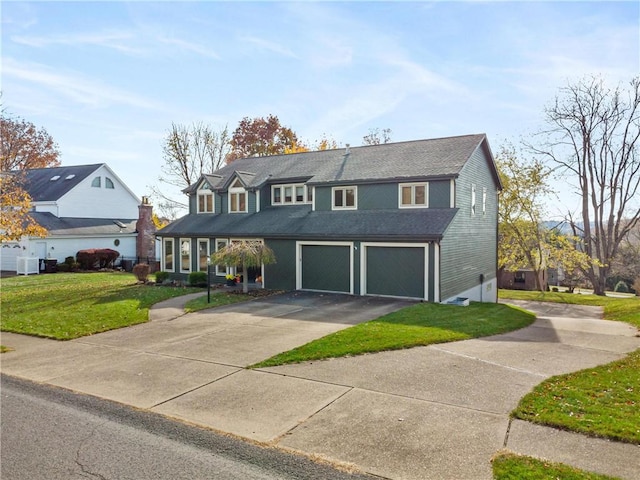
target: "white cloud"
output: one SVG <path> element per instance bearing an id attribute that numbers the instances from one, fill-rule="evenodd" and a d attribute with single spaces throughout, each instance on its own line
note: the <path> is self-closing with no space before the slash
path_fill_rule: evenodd
<path id="1" fill-rule="evenodd" d="M 88 45 L 112 49 L 122 53 L 138 55 L 144 53 L 141 49 L 132 47 L 126 43 L 134 39 L 134 35 L 129 32 L 121 31 L 110 31 L 112 32 L 94 33 L 68 33 L 49 36 L 35 36 L 15 35 L 10 38 L 13 42 L 37 48 L 47 47 L 52 45 L 81 46 Z"/>
<path id="2" fill-rule="evenodd" d="M 47 88 L 76 103 L 91 107 L 107 107 L 115 104 L 124 105 L 147 109 L 161 109 L 161 105 L 156 102 L 111 86 L 100 81 L 88 78 L 76 73 L 70 74 L 65 74 L 41 64 L 33 63 L 22 63 L 11 58 L 4 58 L 3 63 L 3 76 L 16 79 L 25 82 L 29 82 Z"/>
<path id="3" fill-rule="evenodd" d="M 278 43 L 254 36 L 242 36 L 239 40 L 251 44 L 257 47 L 261 50 L 269 51 L 285 57 L 298 58 L 292 50 Z"/>
<path id="4" fill-rule="evenodd" d="M 164 37 L 158 37 L 157 40 L 162 43 L 175 46 L 187 51 L 206 57 L 218 60 L 221 58 L 214 50 L 209 47 L 191 42 L 190 42 L 176 38 Z"/>

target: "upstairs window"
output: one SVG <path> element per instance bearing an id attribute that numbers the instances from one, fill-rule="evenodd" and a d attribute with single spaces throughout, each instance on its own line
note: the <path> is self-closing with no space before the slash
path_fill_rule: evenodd
<path id="1" fill-rule="evenodd" d="M 332 209 L 336 210 L 343 209 L 357 209 L 357 187 L 353 186 L 348 187 L 332 187 L 332 194 L 333 200 Z"/>
<path id="2" fill-rule="evenodd" d="M 246 191 L 239 180 L 236 180 L 232 186 L 229 190 L 229 211 L 232 213 L 247 213 L 247 195 Z"/>
<path id="3" fill-rule="evenodd" d="M 472 183 L 471 190 L 471 216 L 475 216 L 476 210 L 476 185 Z"/>
<path id="4" fill-rule="evenodd" d="M 311 189 L 308 189 L 306 185 L 302 184 L 291 184 L 287 185 L 276 185 L 272 186 L 272 205 L 281 205 L 300 204 L 311 203 L 312 198 L 311 195 Z"/>
<path id="5" fill-rule="evenodd" d="M 483 215 L 486 215 L 486 210 L 487 192 L 487 188 L 485 187 L 483 187 L 482 200 L 482 211 Z"/>
<path id="6" fill-rule="evenodd" d="M 91 186 L 96 188 L 100 188 L 101 186 L 101 178 L 99 175 L 92 180 Z"/>
<path id="7" fill-rule="evenodd" d="M 428 183 L 407 183 L 399 185 L 399 204 L 401 208 L 424 208 L 428 207 Z"/>
<path id="8" fill-rule="evenodd" d="M 105 188 L 110 189 L 114 189 L 114 184 L 112 180 L 108 177 L 105 177 Z"/>
<path id="9" fill-rule="evenodd" d="M 212 191 L 200 190 L 197 195 L 198 200 L 197 207 L 197 213 L 214 213 L 214 199 Z"/>

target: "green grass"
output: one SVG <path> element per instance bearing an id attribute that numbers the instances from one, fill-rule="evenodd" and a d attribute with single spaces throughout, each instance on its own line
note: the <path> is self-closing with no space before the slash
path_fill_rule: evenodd
<path id="1" fill-rule="evenodd" d="M 573 373 L 552 377 L 536 387 L 521 400 L 513 415 L 520 419 L 571 430 L 593 436 L 603 437 L 636 444 L 640 444 L 640 349 L 618 361 Z"/>
<path id="2" fill-rule="evenodd" d="M 512 415 L 517 418 L 599 437 L 603 437 L 640 445 L 640 349 L 621 360 L 604 365 L 568 374 L 551 377 L 539 385 L 523 398 Z M 621 298 L 603 297 L 592 295 L 512 291 L 500 290 L 500 297 L 527 300 L 604 306 L 604 319 L 624 321 L 640 328 L 640 297 Z"/>
<path id="3" fill-rule="evenodd" d="M 530 457 L 517 455 L 505 452 L 497 455 L 492 459 L 493 476 L 495 480 L 604 480 L 617 480 L 616 477 L 612 477 L 581 470 L 563 464 L 551 462 Z"/>
<path id="4" fill-rule="evenodd" d="M 193 292 L 198 290 L 179 287 L 161 287 L 138 284 L 131 273 L 58 273 L 49 275 L 20 276 L 2 279 L 2 315 L 0 326 L 2 331 L 26 334 L 62 340 L 66 340 L 148 321 L 148 310 L 151 305 L 163 300 Z"/>
<path id="5" fill-rule="evenodd" d="M 531 313 L 506 305 L 482 303 L 473 303 L 467 307 L 421 303 L 367 322 L 339 331 L 268 359 L 250 367 L 255 368 L 336 357 L 348 356 L 448 342 L 503 333 L 524 327 L 532 323 L 535 318 Z"/>
<path id="6" fill-rule="evenodd" d="M 499 290 L 499 297 L 502 299 L 510 299 L 573 304 L 604 307 L 604 319 L 623 321 L 634 325 L 640 328 L 640 297 L 627 297 L 623 298 L 611 297 L 606 297 L 589 294 L 578 294 L 551 292 L 523 291 L 519 290 Z"/>

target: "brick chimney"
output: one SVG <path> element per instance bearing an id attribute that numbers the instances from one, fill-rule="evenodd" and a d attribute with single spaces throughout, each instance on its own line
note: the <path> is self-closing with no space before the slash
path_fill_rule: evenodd
<path id="1" fill-rule="evenodd" d="M 143 196 L 142 202 L 139 206 L 139 217 L 136 223 L 137 238 L 136 241 L 136 254 L 140 259 L 141 262 L 146 262 L 148 257 L 151 262 L 156 259 L 156 246 L 155 237 L 156 227 L 153 221 L 153 208 L 149 201 L 149 197 Z"/>

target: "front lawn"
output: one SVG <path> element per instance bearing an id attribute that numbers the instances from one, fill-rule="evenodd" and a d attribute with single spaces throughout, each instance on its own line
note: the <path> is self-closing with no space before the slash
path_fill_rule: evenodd
<path id="1" fill-rule="evenodd" d="M 20 276 L 2 279 L 2 315 L 0 326 L 2 331 L 34 335 L 62 340 L 67 340 L 148 321 L 148 310 L 151 305 L 166 299 L 198 291 L 198 289 L 179 287 L 161 287 L 138 284 L 134 275 L 127 273 L 59 273 L 44 275 Z"/>
<path id="2" fill-rule="evenodd" d="M 527 326 L 535 320 L 535 316 L 526 311 L 505 305 L 484 303 L 473 303 L 467 307 L 426 303 L 420 303 L 389 314 L 374 320 L 339 331 L 268 359 L 250 367 L 255 368 L 336 357 L 348 356 L 448 342 L 504 333 Z"/>
<path id="3" fill-rule="evenodd" d="M 605 365 L 547 379 L 523 398 L 512 416 L 537 423 L 575 431 L 594 436 L 604 437 L 640 445 L 640 349 L 623 359 Z M 625 321 L 640 328 L 640 298 L 634 297 L 624 299 L 577 294 L 529 292 L 500 290 L 500 297 L 536 301 L 552 301 L 575 304 L 603 306 L 605 319 Z"/>
<path id="4" fill-rule="evenodd" d="M 499 299 L 509 299 L 535 301 L 596 306 L 602 306 L 604 309 L 604 319 L 623 321 L 634 325 L 640 328 L 640 297 L 627 297 L 623 298 L 613 297 L 606 297 L 589 294 L 568 293 L 513 290 L 499 290 Z"/>
<path id="5" fill-rule="evenodd" d="M 616 478 L 585 471 L 574 468 L 567 465 L 547 461 L 525 456 L 505 452 L 495 456 L 492 460 L 493 475 L 495 480 L 554 480 L 558 479 L 567 480 L 616 480 Z"/>

